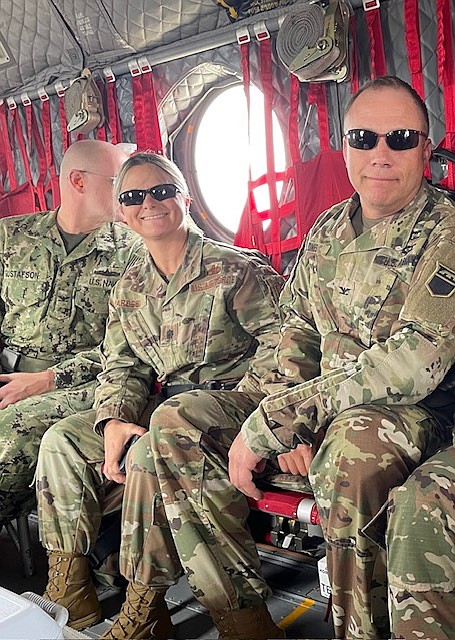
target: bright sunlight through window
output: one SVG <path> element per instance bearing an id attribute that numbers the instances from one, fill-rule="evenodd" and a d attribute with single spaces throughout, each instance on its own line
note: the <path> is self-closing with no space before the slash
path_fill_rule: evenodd
<path id="1" fill-rule="evenodd" d="M 226 89 L 211 102 L 200 122 L 196 135 L 195 150 L 195 165 L 199 187 L 210 211 L 224 227 L 235 233 L 247 199 L 248 163 L 250 152 L 248 142 L 247 114 L 246 99 L 242 85 Z M 252 180 L 266 173 L 266 148 L 265 143 L 263 97 L 259 89 L 251 86 L 251 156 Z M 283 137 L 276 115 L 273 113 L 273 126 L 275 161 L 275 171 L 285 170 L 285 149 Z M 269 198 L 267 185 L 255 189 L 254 194 L 258 211 L 269 209 Z"/>

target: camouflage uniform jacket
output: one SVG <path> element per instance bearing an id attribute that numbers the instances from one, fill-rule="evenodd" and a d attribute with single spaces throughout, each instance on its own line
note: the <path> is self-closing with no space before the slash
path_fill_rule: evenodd
<path id="1" fill-rule="evenodd" d="M 101 369 L 99 353 L 94 348 L 103 340 L 110 290 L 125 268 L 133 242 L 139 242 L 136 234 L 125 226 L 117 223 L 106 223 L 99 229 L 91 232 L 68 256 L 56 224 L 56 211 L 5 218 L 0 223 L 0 332 L 3 343 L 22 355 L 17 371 L 40 371 L 51 367 L 57 375 L 58 387 L 75 386 L 95 379 Z"/>
<path id="2" fill-rule="evenodd" d="M 241 428 L 245 442 L 257 454 L 268 458 L 291 449 L 301 442 L 309 444 L 314 441 L 316 432 L 349 407 L 365 404 L 427 404 L 434 407 L 448 399 L 439 391 L 453 374 L 446 376 L 455 361 L 455 341 L 453 335 L 455 319 L 455 208 L 442 192 L 424 182 L 414 200 L 397 214 L 385 219 L 357 237 L 351 223 L 351 217 L 359 205 L 358 194 L 322 214 L 313 227 L 300 251 L 295 268 L 282 294 L 281 304 L 285 319 L 278 351 L 278 371 L 267 379 L 269 394 Z"/>
<path id="3" fill-rule="evenodd" d="M 278 341 L 279 325 L 278 299 L 283 280 L 258 252 L 233 247 L 205 238 L 198 230 L 190 229 L 185 257 L 180 267 L 167 283 L 157 270 L 150 255 L 132 265 L 113 289 L 110 302 L 110 315 L 102 350 L 104 370 L 99 377 L 102 384 L 97 391 L 97 424 L 112 417 L 134 423 L 147 397 L 152 379 L 167 384 L 199 384 L 214 380 L 242 381 L 238 388 L 244 391 L 260 391 L 259 379 L 274 366 L 274 349 Z M 247 374 L 249 362 L 254 354 L 254 360 Z"/>

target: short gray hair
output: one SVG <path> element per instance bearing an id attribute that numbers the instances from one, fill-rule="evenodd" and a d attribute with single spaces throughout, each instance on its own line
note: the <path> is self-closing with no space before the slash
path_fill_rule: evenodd
<path id="1" fill-rule="evenodd" d="M 127 159 L 122 166 L 115 180 L 114 190 L 115 200 L 118 201 L 118 197 L 122 191 L 122 185 L 127 172 L 135 166 L 140 166 L 149 164 L 157 167 L 169 175 L 170 181 L 177 186 L 180 192 L 184 195 L 189 196 L 189 189 L 183 174 L 174 162 L 163 156 L 158 154 L 147 152 L 140 152 L 134 154 Z"/>

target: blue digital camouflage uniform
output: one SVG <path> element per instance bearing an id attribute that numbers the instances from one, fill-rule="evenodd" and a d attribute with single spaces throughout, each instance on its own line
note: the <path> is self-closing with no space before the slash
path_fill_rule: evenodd
<path id="1" fill-rule="evenodd" d="M 388 511 L 387 548 L 388 558 L 389 604 L 393 638 L 418 638 L 436 640 L 452 640 L 455 636 L 455 446 L 450 446 L 431 457 L 414 471 L 404 485 L 391 491 Z"/>
<path id="2" fill-rule="evenodd" d="M 320 429 L 326 435 L 311 465 L 309 477 L 317 501 L 327 545 L 328 566 L 333 590 L 333 621 L 337 638 L 389 638 L 385 565 L 385 554 L 375 542 L 384 543 L 385 517 L 365 529 L 387 499 L 389 488 L 403 484 L 414 468 L 431 455 L 449 438 L 447 424 L 452 421 L 454 398 L 453 391 L 443 391 L 455 361 L 455 343 L 453 336 L 455 320 L 455 207 L 441 192 L 424 182 L 413 202 L 396 214 L 386 218 L 357 237 L 350 219 L 360 203 L 357 195 L 322 214 L 310 232 L 300 252 L 296 266 L 282 294 L 282 308 L 285 318 L 278 350 L 279 371 L 267 379 L 269 394 L 241 429 L 246 444 L 258 455 L 270 459 L 302 443 L 313 444 Z"/>
<path id="3" fill-rule="evenodd" d="M 232 487 L 227 478 L 226 450 L 245 419 L 262 397 L 259 379 L 274 366 L 274 353 L 279 333 L 278 299 L 283 280 L 257 252 L 237 249 L 203 237 L 191 228 L 184 262 L 167 283 L 149 257 L 126 273 L 113 290 L 110 303 L 110 317 L 102 350 L 104 365 L 97 394 L 97 423 L 112 418 L 136 423 L 150 392 L 150 381 L 156 376 L 163 385 L 224 381 L 240 382 L 236 391 L 192 391 L 169 398 L 153 412 L 150 427 L 154 438 L 163 438 L 162 457 L 175 462 L 181 472 L 185 471 L 179 460 L 187 454 L 185 488 L 164 496 L 154 473 L 154 460 L 150 452 L 150 437 L 147 433 L 129 451 L 140 459 L 127 474 L 121 567 L 125 576 L 158 585 L 175 583 L 182 571 L 169 531 L 161 500 L 172 503 L 173 535 L 180 516 L 183 523 L 178 537 L 193 555 L 194 535 L 201 535 L 195 568 L 205 571 L 200 587 L 209 585 L 212 598 L 219 601 L 227 591 L 229 601 L 221 609 L 238 600 L 260 602 L 269 594 L 260 571 L 255 545 L 244 527 L 248 508 L 245 497 Z M 88 555 L 98 535 L 106 487 L 100 470 L 104 455 L 102 438 L 90 429 L 95 417 L 87 414 L 62 421 L 44 435 L 36 473 L 41 540 L 47 549 Z M 209 501 L 216 500 L 215 533 L 209 525 Z M 187 520 L 188 507 L 184 498 L 188 493 L 197 515 Z M 141 569 L 129 571 L 143 553 Z M 179 482 L 178 472 L 173 477 L 173 489 Z M 203 524 L 195 519 L 203 512 Z"/>
<path id="4" fill-rule="evenodd" d="M 16 370 L 20 372 L 39 372 L 51 367 L 56 375 L 56 391 L 22 400 L 0 411 L 0 523 L 29 511 L 34 502 L 34 492 L 28 487 L 32 481 L 41 437 L 48 427 L 58 420 L 77 411 L 85 410 L 93 405 L 96 376 L 101 369 L 99 355 L 95 348 L 103 338 L 108 309 L 108 298 L 111 289 L 126 265 L 133 242 L 138 242 L 138 236 L 124 225 L 109 223 L 92 232 L 67 256 L 65 249 L 56 225 L 56 211 L 7 218 L 0 221 L 0 333 L 3 343 L 21 355 Z"/>

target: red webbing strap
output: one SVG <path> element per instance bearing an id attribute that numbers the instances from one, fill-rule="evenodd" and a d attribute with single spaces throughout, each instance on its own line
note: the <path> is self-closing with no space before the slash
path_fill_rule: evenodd
<path id="1" fill-rule="evenodd" d="M 45 154 L 47 166 L 49 167 L 49 179 L 44 188 L 45 192 L 50 191 L 52 198 L 52 207 L 55 208 L 60 204 L 60 195 L 59 182 L 56 170 L 52 144 L 51 108 L 49 99 L 42 102 L 42 111 L 41 116 L 45 149 Z"/>
<path id="2" fill-rule="evenodd" d="M 26 175 L 27 180 L 30 184 L 34 184 L 33 183 L 30 164 L 27 151 L 21 123 L 19 114 L 17 108 L 12 110 L 12 118 L 15 129 L 16 140 L 19 146 Z"/>
<path id="3" fill-rule="evenodd" d="M 330 142 L 329 125 L 327 99 L 326 85 L 322 83 L 310 83 L 308 95 L 308 104 L 314 104 L 317 106 L 320 147 L 321 152 L 330 150 Z"/>
<path id="4" fill-rule="evenodd" d="M 62 138 L 62 143 L 63 153 L 65 153 L 68 148 L 69 144 L 66 114 L 64 106 L 64 100 L 62 95 L 59 99 L 59 115 L 61 128 Z"/>
<path id="5" fill-rule="evenodd" d="M 50 100 L 42 101 L 42 111 L 41 116 L 43 131 L 45 150 L 45 155 L 46 161 L 51 177 L 56 175 L 52 144 L 51 112 L 50 111 Z"/>
<path id="6" fill-rule="evenodd" d="M 39 176 L 35 188 L 35 192 L 37 196 L 40 210 L 44 212 L 47 208 L 44 192 L 44 187 L 46 180 L 48 164 L 47 166 L 46 154 L 34 108 L 32 103 L 29 105 L 25 106 L 25 109 L 27 121 L 27 126 L 29 141 L 29 147 L 31 151 L 33 143 L 34 143 L 38 158 L 39 168 Z"/>
<path id="7" fill-rule="evenodd" d="M 417 92 L 423 100 L 425 99 L 424 86 L 422 70 L 422 62 L 420 44 L 420 32 L 418 0 L 404 0 L 404 14 L 405 32 L 408 60 L 412 86 Z"/>
<path id="8" fill-rule="evenodd" d="M 373 79 L 380 76 L 386 75 L 387 71 L 383 39 L 382 32 L 382 28 L 379 8 L 377 9 L 371 9 L 366 11 L 366 20 L 370 42 L 370 52 L 371 78 Z"/>
<path id="9" fill-rule="evenodd" d="M 352 94 L 356 93 L 359 88 L 358 54 L 357 31 L 356 26 L 355 15 L 353 14 L 350 18 L 349 29 L 350 33 L 351 51 L 350 59 L 351 69 L 351 75 L 350 90 Z"/>
<path id="10" fill-rule="evenodd" d="M 4 102 L 0 107 L 0 128 L 4 153 L 6 162 L 10 185 L 10 190 L 12 191 L 17 188 L 17 180 L 14 163 L 14 160 L 12 152 L 12 147 L 9 136 L 8 127 L 8 116 L 9 110 Z M 3 182 L 3 188 L 4 186 L 4 180 Z"/>
<path id="11" fill-rule="evenodd" d="M 234 245 L 251 248 L 255 248 L 266 254 L 262 221 L 258 214 L 253 191 L 255 185 L 252 180 L 251 171 L 251 157 L 248 163 L 248 182 L 247 201 L 241 216 L 238 229 L 234 238 Z M 240 49 L 244 91 L 246 99 L 247 111 L 247 125 L 249 149 L 251 145 L 250 132 L 251 111 L 250 94 L 250 76 L 249 53 L 249 41 L 240 44 Z"/>
<path id="12" fill-rule="evenodd" d="M 404 5 L 404 15 L 405 31 L 408 61 L 412 86 L 423 100 L 425 100 L 425 94 L 420 43 L 420 29 L 418 0 L 405 0 Z M 431 180 L 431 174 L 429 166 L 425 170 L 425 177 Z"/>
<path id="13" fill-rule="evenodd" d="M 144 91 L 147 98 L 145 102 L 145 116 L 147 125 L 149 148 L 156 153 L 163 154 L 163 147 L 160 128 L 156 98 L 153 79 L 153 71 L 142 74 L 143 91 Z"/>
<path id="14" fill-rule="evenodd" d="M 102 125 L 97 127 L 95 133 L 96 140 L 107 141 L 107 123 L 105 117 Z M 104 88 L 105 86 L 103 82 L 97 79 L 96 84 L 100 93 L 102 97 L 104 93 Z"/>
<path id="15" fill-rule="evenodd" d="M 145 96 L 143 94 L 141 77 L 140 75 L 134 76 L 132 81 L 133 95 L 134 124 L 136 137 L 137 151 L 143 151 L 147 149 L 147 140 L 145 118 L 144 114 L 145 108 L 144 104 L 145 100 Z"/>
<path id="16" fill-rule="evenodd" d="M 438 70 L 438 83 L 443 85 L 444 95 L 446 133 L 442 146 L 451 150 L 455 150 L 455 79 L 452 23 L 451 4 L 451 0 L 436 0 L 437 6 L 437 23 L 438 27 L 437 42 Z M 455 168 L 454 163 L 448 163 L 448 176 L 444 179 L 443 185 L 451 189 L 455 189 Z"/>
<path id="17" fill-rule="evenodd" d="M 122 141 L 121 123 L 119 115 L 116 86 L 116 81 L 111 82 L 107 82 L 106 88 L 107 94 L 107 98 L 108 118 L 111 135 L 111 140 L 112 144 L 117 144 Z"/>
<path id="18" fill-rule="evenodd" d="M 133 77 L 133 105 L 135 121 L 136 142 L 138 151 L 145 150 L 161 153 L 163 152 L 154 87 L 153 83 L 152 72 L 148 72 Z"/>
<path id="19" fill-rule="evenodd" d="M 300 97 L 300 81 L 294 74 L 290 74 L 290 109 L 288 125 L 288 140 L 292 164 L 292 173 L 294 189 L 294 208 L 296 228 L 296 247 L 300 246 L 303 240 L 302 225 L 302 217 L 303 213 L 300 206 L 300 199 L 299 197 L 300 189 L 304 188 L 297 179 L 297 165 L 302 163 L 299 144 L 298 116 Z"/>
<path id="20" fill-rule="evenodd" d="M 270 206 L 270 216 L 271 224 L 270 228 L 272 265 L 280 272 L 281 268 L 280 229 L 280 217 L 278 207 L 278 202 L 276 189 L 277 183 L 277 179 L 275 168 L 272 110 L 273 97 L 271 41 L 270 37 L 259 41 L 260 55 L 260 69 L 261 81 L 264 98 L 264 115 L 265 131 L 266 153 L 266 181 L 268 189 Z"/>

